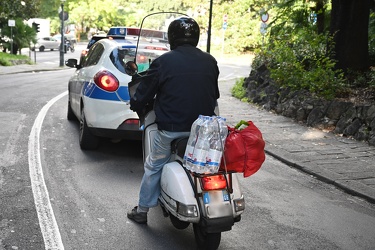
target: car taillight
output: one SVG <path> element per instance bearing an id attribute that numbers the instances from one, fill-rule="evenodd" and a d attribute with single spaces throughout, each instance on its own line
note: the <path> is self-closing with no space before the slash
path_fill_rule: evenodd
<path id="1" fill-rule="evenodd" d="M 147 57 L 143 55 L 139 55 L 137 59 L 138 64 L 139 63 L 143 63 L 147 61 Z"/>
<path id="2" fill-rule="evenodd" d="M 202 188 L 202 189 L 207 191 L 210 190 L 216 190 L 223 189 L 227 187 L 227 183 L 226 179 L 224 175 L 214 175 L 212 176 L 205 176 L 201 178 Z"/>
<path id="3" fill-rule="evenodd" d="M 146 46 L 145 49 L 153 50 L 157 50 L 168 51 L 168 49 L 163 47 L 150 46 Z"/>
<path id="4" fill-rule="evenodd" d="M 117 78 L 107 70 L 104 70 L 99 72 L 94 76 L 94 80 L 95 84 L 104 90 L 114 92 L 112 91 L 116 91 L 119 87 L 119 82 Z"/>
<path id="5" fill-rule="evenodd" d="M 139 123 L 139 119 L 129 119 L 124 122 L 125 124 L 134 125 L 138 125 Z"/>

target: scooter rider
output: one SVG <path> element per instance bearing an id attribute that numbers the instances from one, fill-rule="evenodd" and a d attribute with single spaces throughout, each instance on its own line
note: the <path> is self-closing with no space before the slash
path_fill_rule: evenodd
<path id="1" fill-rule="evenodd" d="M 152 153 L 147 156 L 144 166 L 144 174 L 141 182 L 138 205 L 127 213 L 127 217 L 139 223 L 147 223 L 147 213 L 151 207 L 157 206 L 160 193 L 160 180 L 163 166 L 169 161 L 171 153 L 171 142 L 177 138 L 189 136 L 192 123 L 197 119 L 200 114 L 210 116 L 214 115 L 215 106 L 220 95 L 218 85 L 219 70 L 215 58 L 209 54 L 196 48 L 199 40 L 200 32 L 199 26 L 193 18 L 182 17 L 172 21 L 168 28 L 168 39 L 171 50 L 157 58 L 151 64 L 146 75 L 139 85 L 134 96 L 130 102 L 130 108 L 134 111 L 140 111 L 155 97 L 154 107 L 158 129 L 152 147 Z"/>

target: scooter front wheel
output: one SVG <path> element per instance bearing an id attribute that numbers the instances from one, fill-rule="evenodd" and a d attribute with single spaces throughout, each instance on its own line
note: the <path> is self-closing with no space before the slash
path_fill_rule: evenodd
<path id="1" fill-rule="evenodd" d="M 215 233 L 209 233 L 205 232 L 204 228 L 198 224 L 193 224 L 193 228 L 196 241 L 197 244 L 199 249 L 204 250 L 215 250 L 219 247 L 221 239 L 221 232 Z"/>

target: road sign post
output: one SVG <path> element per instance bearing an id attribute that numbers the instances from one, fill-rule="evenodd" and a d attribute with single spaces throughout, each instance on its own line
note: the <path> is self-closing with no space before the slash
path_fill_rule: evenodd
<path id="1" fill-rule="evenodd" d="M 264 47 L 264 37 L 266 33 L 267 29 L 267 23 L 269 19 L 269 14 L 267 12 L 263 12 L 262 14 L 261 12 L 261 19 L 262 23 L 261 21 L 260 31 L 262 35 L 262 47 Z"/>
<path id="2" fill-rule="evenodd" d="M 11 54 L 13 54 L 13 36 L 12 29 L 15 25 L 15 20 L 8 20 L 8 25 L 11 29 Z"/>
<path id="3" fill-rule="evenodd" d="M 222 31 L 223 29 L 222 35 L 223 33 L 222 38 L 222 56 L 224 56 L 224 52 L 225 36 L 225 32 L 228 26 L 227 22 L 228 20 L 228 16 L 229 15 L 225 14 L 223 16 L 223 20 Z"/>

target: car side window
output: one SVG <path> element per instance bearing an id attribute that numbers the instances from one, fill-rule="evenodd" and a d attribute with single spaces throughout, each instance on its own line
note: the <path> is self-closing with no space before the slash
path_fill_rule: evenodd
<path id="1" fill-rule="evenodd" d="M 84 63 L 83 67 L 91 66 L 92 65 L 96 65 L 99 61 L 103 52 L 104 52 L 104 48 L 102 44 L 98 43 L 99 44 L 94 44 L 94 46 L 90 49 L 88 53 L 87 58 Z"/>

